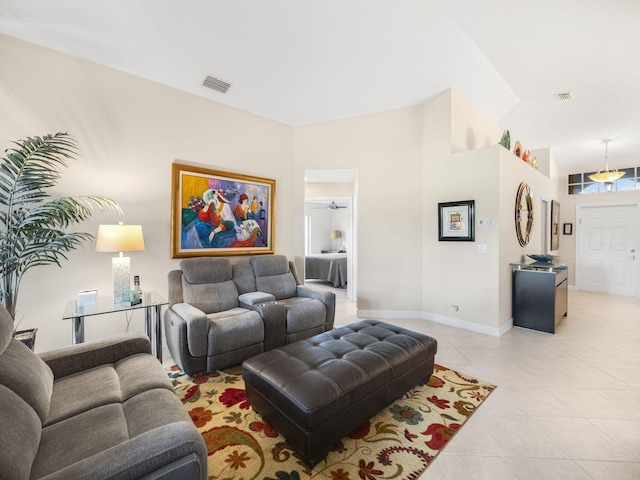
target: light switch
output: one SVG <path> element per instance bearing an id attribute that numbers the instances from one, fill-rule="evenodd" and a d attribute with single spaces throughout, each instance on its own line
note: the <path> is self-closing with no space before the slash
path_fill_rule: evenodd
<path id="1" fill-rule="evenodd" d="M 479 219 L 479 226 L 482 227 L 490 227 L 491 225 L 491 219 Z"/>
<path id="2" fill-rule="evenodd" d="M 487 253 L 488 251 L 487 245 L 485 244 L 478 244 L 477 249 L 478 253 Z"/>

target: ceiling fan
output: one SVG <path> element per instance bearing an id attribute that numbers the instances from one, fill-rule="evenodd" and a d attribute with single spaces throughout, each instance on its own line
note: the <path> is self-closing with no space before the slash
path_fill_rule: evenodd
<path id="1" fill-rule="evenodd" d="M 328 208 L 329 210 L 333 210 L 345 208 L 349 208 L 347 206 L 339 205 L 334 201 L 331 201 L 327 206 L 319 207 L 312 207 L 315 209 Z"/>

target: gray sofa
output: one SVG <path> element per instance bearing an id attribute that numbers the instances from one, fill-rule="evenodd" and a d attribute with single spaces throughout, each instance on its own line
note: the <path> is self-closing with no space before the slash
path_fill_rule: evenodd
<path id="1" fill-rule="evenodd" d="M 190 376 L 206 371 L 213 371 L 240 364 L 251 356 L 333 329 L 335 313 L 335 295 L 331 292 L 318 292 L 300 284 L 294 264 L 283 255 L 267 255 L 240 258 L 233 265 L 228 258 L 204 257 L 181 260 L 180 269 L 169 272 L 169 307 L 163 315 L 167 344 L 174 361 Z"/>
<path id="2" fill-rule="evenodd" d="M 0 478 L 13 480 L 28 479 L 196 479 L 205 480 L 207 476 L 207 455 L 205 443 L 176 394 L 162 366 L 151 353 L 150 342 L 146 336 L 139 334 L 125 334 L 100 341 L 83 343 L 38 355 L 13 338 L 13 322 L 7 311 L 0 307 Z"/>

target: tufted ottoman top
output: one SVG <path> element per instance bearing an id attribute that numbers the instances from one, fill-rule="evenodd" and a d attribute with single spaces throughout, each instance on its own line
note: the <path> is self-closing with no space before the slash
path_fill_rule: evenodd
<path id="1" fill-rule="evenodd" d="M 436 340 L 426 335 L 386 323 L 373 320 L 366 320 L 320 334 L 253 357 L 243 363 L 243 375 L 248 388 L 254 389 L 294 423 L 305 429 L 310 430 L 361 402 L 373 397 L 407 372 L 421 365 L 432 365 L 437 348 Z M 432 373 L 425 368 L 424 381 Z"/>

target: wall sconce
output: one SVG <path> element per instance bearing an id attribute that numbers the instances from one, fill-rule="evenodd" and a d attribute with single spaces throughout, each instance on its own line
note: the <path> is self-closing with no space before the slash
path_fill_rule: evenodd
<path id="1" fill-rule="evenodd" d="M 131 288 L 130 273 L 130 257 L 123 257 L 123 252 L 137 251 L 141 251 L 145 249 L 143 235 L 141 225 L 123 225 L 122 222 L 117 225 L 99 225 L 99 228 L 96 241 L 96 251 L 101 252 L 119 252 L 119 256 L 112 258 L 112 275 L 114 303 L 117 304 L 122 302 L 122 294 L 130 292 Z"/>

